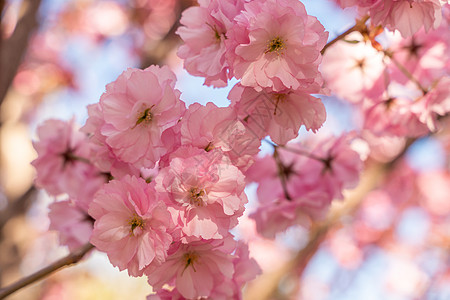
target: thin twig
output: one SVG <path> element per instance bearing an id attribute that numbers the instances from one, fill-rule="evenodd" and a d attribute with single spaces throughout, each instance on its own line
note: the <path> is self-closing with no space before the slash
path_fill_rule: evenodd
<path id="1" fill-rule="evenodd" d="M 323 163 L 326 163 L 327 160 L 324 158 L 319 157 L 313 154 L 303 150 L 299 149 L 292 148 L 286 145 L 278 145 L 274 143 L 269 140 L 265 139 L 262 140 L 275 148 L 278 147 L 281 149 L 297 154 L 313 159 L 319 161 Z"/>
<path id="2" fill-rule="evenodd" d="M 361 31 L 365 26 L 366 21 L 369 19 L 369 16 L 364 16 L 362 19 L 358 20 L 357 20 L 355 25 L 336 37 L 325 45 L 321 51 L 322 56 L 328 48 L 340 40 L 344 39 L 347 35 L 353 32 L 357 31 Z"/>
<path id="3" fill-rule="evenodd" d="M 278 173 L 278 177 L 280 178 L 281 184 L 284 194 L 285 198 L 290 201 L 292 200 L 292 199 L 288 192 L 287 185 L 287 177 L 285 171 L 285 167 L 282 162 L 278 154 L 277 146 L 276 148 L 275 146 L 273 156 L 275 161 L 277 165 Z"/>
<path id="4" fill-rule="evenodd" d="M 391 60 L 402 73 L 412 82 L 420 89 L 423 94 L 423 95 L 427 94 L 428 90 L 422 86 L 420 82 L 397 60 L 391 52 L 385 51 L 384 54 L 391 59 Z"/>
<path id="5" fill-rule="evenodd" d="M 28 276 L 23 278 L 12 284 L 0 289 L 0 299 L 3 299 L 9 295 L 26 286 L 37 281 L 66 266 L 69 266 L 78 262 L 92 249 L 95 247 L 92 244 L 88 243 L 75 251 L 44 268 Z"/>

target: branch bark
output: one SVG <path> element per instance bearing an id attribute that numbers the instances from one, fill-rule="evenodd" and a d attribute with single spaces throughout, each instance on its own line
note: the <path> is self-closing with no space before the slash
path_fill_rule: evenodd
<path id="1" fill-rule="evenodd" d="M 72 253 L 62 258 L 48 266 L 28 276 L 23 278 L 12 284 L 0 289 L 0 299 L 3 299 L 9 295 L 26 286 L 40 280 L 58 270 L 66 266 L 69 266 L 78 262 L 92 249 L 95 247 L 92 244 L 88 243 Z"/>

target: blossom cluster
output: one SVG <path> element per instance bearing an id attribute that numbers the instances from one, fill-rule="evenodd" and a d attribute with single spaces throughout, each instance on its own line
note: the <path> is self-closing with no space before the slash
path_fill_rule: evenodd
<path id="1" fill-rule="evenodd" d="M 227 95 L 231 103 L 228 107 L 217 107 L 214 103 L 185 105 L 181 98 L 181 92 L 175 88 L 176 76 L 168 67 L 151 66 L 143 70 L 130 68 L 107 86 L 98 103 L 89 106 L 87 123 L 78 130 L 72 121 L 48 120 L 38 128 L 39 141 L 33 143 L 39 156 L 33 163 L 37 171 L 36 185 L 54 196 L 67 194 L 67 200 L 53 203 L 50 207 L 51 228 L 60 230 L 60 242 L 74 249 L 87 241 L 106 254 L 113 265 L 133 276 L 146 276 L 156 293 L 148 299 L 240 299 L 242 286 L 262 272 L 255 260 L 250 257 L 247 245 L 237 240 L 229 231 L 237 226 L 248 202 L 245 190 L 247 182 L 258 182 L 258 207 L 250 216 L 255 220 L 258 232 L 269 239 L 292 225 L 309 226 L 310 222 L 323 218 L 334 199 L 343 199 L 343 189 L 356 187 L 362 167 L 362 158 L 351 146 L 357 133 L 345 133 L 338 137 L 311 138 L 301 143 L 296 141 L 301 126 L 316 133 L 326 120 L 325 108 L 320 99 L 310 94 L 333 92 L 360 106 L 366 114 L 364 127 L 374 133 L 390 133 L 404 136 L 422 134 L 437 127 L 437 116 L 449 112 L 449 78 L 438 79 L 449 69 L 434 68 L 430 60 L 439 55 L 448 55 L 448 35 L 419 33 L 408 41 L 413 44 L 420 40 L 420 48 L 405 46 L 405 39 L 393 44 L 393 50 L 380 51 L 373 47 L 375 41 L 360 33 L 361 42 L 335 45 L 337 56 L 325 54 L 323 65 L 321 52 L 329 36 L 316 18 L 308 15 L 303 4 L 296 0 L 199 0 L 199 6 L 189 8 L 183 14 L 177 31 L 184 43 L 177 52 L 188 72 L 205 78 L 205 85 L 224 87 L 232 76 L 240 80 Z M 427 87 L 416 102 L 405 101 L 384 85 L 386 73 L 392 77 L 392 82 L 407 83 L 417 88 L 417 82 L 405 76 L 404 67 L 412 77 L 421 74 Z M 264 157 L 258 156 L 262 139 L 273 146 L 273 153 Z M 444 31 L 449 22 L 446 18 L 439 29 Z M 346 75 L 335 76 L 336 71 L 347 70 Z M 402 1 L 374 1 L 396 4 Z M 398 23 L 388 21 L 387 29 Z"/>
<path id="2" fill-rule="evenodd" d="M 450 38 L 448 32 L 450 21 L 450 7 L 447 3 L 442 9 L 443 17 L 439 27 L 428 33 L 423 28 L 409 38 L 401 38 L 397 35 L 386 34 L 387 46 L 383 47 L 372 38 L 378 34 L 378 28 L 366 28 L 365 32 L 355 32 L 348 36 L 345 41 L 340 41 L 333 45 L 325 54 L 321 66 L 326 86 L 341 98 L 355 104 L 361 115 L 361 127 L 369 131 L 376 136 L 413 137 L 423 136 L 429 132 L 436 132 L 439 128 L 439 118 L 447 114 L 450 110 L 449 62 L 450 44 Z M 335 76 L 340 70 L 341 76 Z"/>
<path id="3" fill-rule="evenodd" d="M 422 28 L 427 32 L 431 29 L 436 29 L 440 24 L 442 16 L 441 10 L 443 5 L 449 1 L 445 0 L 366 0 L 362 1 L 354 0 L 335 0 L 342 8 L 354 6 L 357 6 L 360 14 L 370 16 L 372 25 L 380 25 L 390 30 L 398 30 L 404 38 L 410 37 L 420 29 Z"/>

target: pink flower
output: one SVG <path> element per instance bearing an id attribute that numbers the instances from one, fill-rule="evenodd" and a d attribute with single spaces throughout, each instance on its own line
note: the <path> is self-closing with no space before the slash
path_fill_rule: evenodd
<path id="1" fill-rule="evenodd" d="M 93 166 L 89 160 L 90 146 L 88 143 L 86 134 L 76 131 L 73 121 L 68 122 L 52 119 L 46 121 L 38 127 L 37 132 L 40 141 L 34 141 L 33 145 L 38 154 L 38 158 L 31 163 L 37 170 L 36 184 L 38 187 L 43 188 L 50 194 L 55 196 L 60 194 L 67 193 L 70 197 L 83 202 L 82 205 L 86 210 L 95 193 L 105 181 L 106 177 L 100 174 L 99 170 Z"/>
<path id="2" fill-rule="evenodd" d="M 207 298 L 202 297 L 202 299 L 226 300 L 231 299 L 235 299 L 237 300 L 242 299 L 242 287 L 248 282 L 254 279 L 257 275 L 261 274 L 261 269 L 258 264 L 254 259 L 249 257 L 248 245 L 242 242 L 237 242 L 236 249 L 232 257 L 232 264 L 233 262 L 235 272 L 231 278 L 224 276 L 221 281 L 216 282 Z M 147 296 L 147 300 L 186 300 L 175 286 L 171 291 L 164 289 L 158 290 L 156 294 Z"/>
<path id="3" fill-rule="evenodd" d="M 427 88 L 433 86 L 434 82 L 444 77 L 447 77 L 450 72 L 450 37 L 448 34 L 448 29 L 450 25 L 450 21 L 446 17 L 437 29 L 427 33 L 422 29 L 408 39 L 403 39 L 399 37 L 392 37 L 392 44 L 390 47 L 393 57 L 415 77 L 419 80 L 422 85 Z M 396 65 L 391 64 L 390 67 L 392 74 L 391 78 L 401 83 L 406 83 L 410 79 L 401 72 Z"/>
<path id="4" fill-rule="evenodd" d="M 311 149 L 310 152 L 315 156 L 322 158 L 322 160 L 310 159 L 309 162 L 315 162 L 317 167 L 313 172 L 313 168 L 309 169 L 305 175 L 313 178 L 317 175 L 317 184 L 323 185 L 323 191 L 327 192 L 331 198 L 343 199 L 342 189 L 350 189 L 356 187 L 359 181 L 359 177 L 363 167 L 363 164 L 359 154 L 351 148 L 351 143 L 354 138 L 354 133 L 351 132 L 342 134 L 338 137 L 323 137 L 315 140 L 315 144 L 310 145 Z"/>
<path id="5" fill-rule="evenodd" d="M 358 33 L 353 33 L 345 39 L 359 42 L 352 44 L 342 41 L 335 44 L 325 54 L 321 66 L 321 71 L 325 80 L 326 86 L 335 94 L 345 100 L 356 103 L 361 101 L 366 97 L 375 97 L 380 95 L 384 89 L 383 83 L 383 72 L 386 68 L 384 60 L 384 55 L 372 47 L 370 43 L 363 42 L 363 37 Z"/>
<path id="6" fill-rule="evenodd" d="M 235 271 L 233 278 L 234 290 L 233 299 L 242 299 L 242 289 L 244 284 L 256 278 L 262 271 L 255 259 L 251 258 L 250 259 L 248 245 L 242 242 L 238 242 L 236 247 L 235 256 L 234 260 L 233 260 Z"/>
<path id="7" fill-rule="evenodd" d="M 151 168 L 166 151 L 161 139 L 161 135 L 164 130 L 176 124 L 184 112 L 185 108 L 184 104 L 179 98 L 180 92 L 174 89 L 176 77 L 167 67 L 151 66 L 145 70 L 129 69 L 120 75 L 116 81 L 107 86 L 107 90 L 100 99 L 100 108 L 104 121 L 100 133 L 105 136 L 107 145 L 111 147 L 115 155 L 124 162 L 129 163 L 138 168 L 142 167 Z"/>
<path id="8" fill-rule="evenodd" d="M 417 182 L 420 191 L 423 196 L 422 200 L 423 204 L 432 214 L 440 216 L 447 216 L 450 212 L 450 201 L 448 201 L 448 196 L 450 192 L 450 171 L 445 169 L 441 170 L 422 173 L 418 175 Z"/>
<path id="9" fill-rule="evenodd" d="M 53 202 L 49 207 L 49 215 L 50 223 L 49 230 L 54 230 L 58 231 L 60 244 L 68 246 L 69 250 L 73 251 L 85 244 L 89 242 L 93 228 L 93 220 L 84 209 L 77 206 L 75 202 L 68 200 L 64 201 Z"/>
<path id="10" fill-rule="evenodd" d="M 246 169 L 252 161 L 252 157 L 259 152 L 260 138 L 255 136 L 245 128 L 244 124 L 238 120 L 236 112 L 232 107 L 218 107 L 214 104 L 210 102 L 203 106 L 197 103 L 191 104 L 181 122 L 181 144 L 193 146 L 208 151 L 215 149 L 219 149 L 228 156 L 232 163 L 241 169 Z"/>
<path id="11" fill-rule="evenodd" d="M 313 219 L 318 220 L 322 219 L 326 214 L 330 205 L 331 199 L 326 193 L 321 192 L 289 200 L 285 199 L 283 196 L 279 197 L 275 195 L 269 201 L 269 198 L 258 198 L 259 202 L 257 208 L 249 217 L 255 220 L 257 231 L 260 234 L 265 238 L 274 239 L 277 233 L 282 232 L 294 225 L 298 225 L 309 228 Z"/>
<path id="12" fill-rule="evenodd" d="M 324 28 L 315 17 L 308 16 L 302 2 L 295 0 L 256 0 L 244 4 L 244 10 L 235 19 L 236 25 L 229 37 L 236 45 L 233 67 L 235 77 L 241 80 L 242 86 L 250 86 L 259 90 L 266 87 L 278 92 L 287 89 L 300 90 L 307 93 L 316 93 L 321 91 L 322 79 L 318 69 L 321 58 L 320 51 L 327 41 L 328 33 L 324 33 Z"/>
<path id="13" fill-rule="evenodd" d="M 141 276 L 144 268 L 152 263 L 159 264 L 165 261 L 168 249 L 172 241 L 172 237 L 169 233 L 173 226 L 170 215 L 165 205 L 158 200 L 153 184 L 148 184 L 141 178 L 126 176 L 119 181 L 114 180 L 105 185 L 96 195 L 89 209 L 89 213 L 95 220 L 91 241 L 100 251 L 106 252 L 112 264 L 121 270 L 128 269 L 128 273 L 132 276 Z"/>
<path id="14" fill-rule="evenodd" d="M 412 106 L 412 100 L 404 97 L 398 97 L 385 99 L 381 97 L 374 100 L 367 98 L 362 108 L 364 116 L 364 128 L 369 130 L 376 135 L 392 135 L 400 137 L 417 137 L 425 134 L 429 131 L 424 124 L 420 122 L 416 114 L 411 110 Z"/>
<path id="15" fill-rule="evenodd" d="M 222 87 L 226 86 L 228 78 L 231 78 L 230 67 L 226 59 L 227 53 L 227 48 L 226 43 L 228 30 L 233 26 L 233 19 L 243 8 L 243 0 L 199 0 L 199 6 L 189 8 L 183 12 L 180 22 L 183 26 L 179 27 L 176 33 L 182 38 L 185 43 L 178 49 L 178 56 L 184 60 L 184 67 L 192 75 L 205 77 L 205 84 L 209 86 Z"/>
<path id="16" fill-rule="evenodd" d="M 164 284 L 168 284 L 176 287 L 177 291 L 186 299 L 208 298 L 211 294 L 215 286 L 226 280 L 230 280 L 235 272 L 231 253 L 235 248 L 235 243 L 232 237 L 230 236 L 222 240 L 203 240 L 189 243 L 189 244 L 176 243 L 171 246 L 167 259 L 161 266 L 151 266 L 146 269 L 145 273 L 148 277 L 148 282 L 156 290 L 160 290 Z M 181 299 L 177 297 L 173 299 Z"/>
<path id="17" fill-rule="evenodd" d="M 405 0 L 401 1 L 391 0 L 385 0 L 384 6 L 382 10 L 378 11 L 381 7 L 380 4 L 371 11 L 372 23 L 385 25 L 388 29 L 393 30 L 397 29 L 403 37 L 407 37 L 411 36 L 423 27 L 427 32 L 432 28 L 437 28 L 439 25 L 442 17 L 441 10 L 442 5 L 440 0 Z"/>
<path id="18" fill-rule="evenodd" d="M 366 0 L 362 1 L 346 0 L 335 0 L 341 7 L 358 6 L 360 15 L 364 15 L 369 14 L 372 25 L 381 25 L 393 31 L 398 30 L 404 38 L 409 37 L 423 27 L 426 31 L 438 27 L 442 17 L 441 10 L 442 6 L 445 1 L 437 0 Z"/>
<path id="19" fill-rule="evenodd" d="M 264 137 L 268 134 L 275 143 L 280 144 L 285 144 L 290 140 L 298 136 L 298 132 L 302 124 L 306 129 L 315 132 L 321 127 L 326 118 L 326 113 L 325 108 L 320 99 L 299 91 L 286 91 L 278 93 L 274 93 L 267 89 L 259 92 L 252 88 L 242 86 L 238 84 L 231 90 L 229 95 L 232 105 L 237 111 L 240 119 L 244 125 L 260 139 Z"/>
<path id="20" fill-rule="evenodd" d="M 167 202 L 174 219 L 185 235 L 208 239 L 220 239 L 228 235 L 228 230 L 237 224 L 237 218 L 242 215 L 247 198 L 244 191 L 245 184 L 243 175 L 238 168 L 231 164 L 219 149 L 189 157 L 176 157 L 171 159 L 170 166 L 161 170 L 155 180 L 157 191 L 162 194 L 166 194 Z"/>
<path id="21" fill-rule="evenodd" d="M 139 176 L 139 169 L 121 160 L 114 154 L 113 150 L 106 142 L 106 136 L 101 134 L 101 127 L 105 124 L 99 102 L 98 103 L 87 106 L 89 116 L 84 126 L 79 130 L 89 135 L 90 135 L 89 140 L 91 146 L 91 150 L 89 154 L 92 162 L 104 173 L 111 173 L 114 178 L 121 178 L 128 174 L 130 175 Z"/>
<path id="22" fill-rule="evenodd" d="M 412 104 L 411 110 L 417 114 L 420 122 L 427 125 L 430 131 L 437 131 L 439 127 L 438 120 L 437 121 L 438 116 L 445 116 L 450 110 L 450 77 L 443 77 L 437 84 L 434 88 L 421 98 L 417 101 Z"/>
<path id="23" fill-rule="evenodd" d="M 352 134 L 345 134 L 337 138 L 333 137 L 323 138 L 309 142 L 307 146 L 292 143 L 282 147 L 277 145 L 273 157 L 267 156 L 257 160 L 246 173 L 247 179 L 259 183 L 257 193 L 259 205 L 255 212 L 250 215 L 256 222 L 258 231 L 265 237 L 273 238 L 276 233 L 296 224 L 308 227 L 311 219 L 316 220 L 324 217 L 333 199 L 343 199 L 342 190 L 346 188 L 353 188 L 357 184 L 362 166 L 362 162 L 358 154 L 349 147 Z"/>

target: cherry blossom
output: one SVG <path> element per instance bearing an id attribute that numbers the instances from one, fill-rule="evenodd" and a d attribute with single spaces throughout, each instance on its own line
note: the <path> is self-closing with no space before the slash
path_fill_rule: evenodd
<path id="1" fill-rule="evenodd" d="M 384 55 L 372 47 L 371 44 L 363 41 L 363 37 L 358 33 L 353 33 L 345 39 L 352 42 L 341 41 L 332 46 L 325 54 L 321 66 L 321 71 L 324 77 L 326 86 L 338 96 L 348 101 L 356 103 L 360 102 L 366 97 L 378 97 L 383 90 L 383 72 L 385 69 Z"/>
<path id="2" fill-rule="evenodd" d="M 236 45 L 233 66 L 235 78 L 241 79 L 242 86 L 250 86 L 259 90 L 266 87 L 278 92 L 287 89 L 300 90 L 307 93 L 316 93 L 321 91 L 322 81 L 318 68 L 321 58 L 320 51 L 326 43 L 328 33 L 324 32 L 324 28 L 315 17 L 307 15 L 305 8 L 300 1 L 292 0 L 272 0 L 266 1 L 256 0 L 244 4 L 244 10 L 235 18 L 236 24 L 229 37 Z"/>
<path id="3" fill-rule="evenodd" d="M 58 232 L 59 236 L 59 241 L 61 245 L 67 245 L 70 251 L 74 251 L 89 241 L 93 228 L 93 219 L 88 215 L 87 211 L 77 206 L 76 202 L 68 200 L 51 203 L 49 207 L 49 215 L 50 223 L 49 230 L 54 230 Z"/>
<path id="4" fill-rule="evenodd" d="M 238 84 L 231 90 L 228 98 L 230 99 L 233 107 L 237 110 L 239 117 L 245 126 L 260 139 L 268 134 L 275 143 L 280 144 L 286 144 L 288 141 L 297 137 L 300 126 L 304 125 L 306 129 L 315 132 L 321 127 L 326 118 L 325 108 L 320 99 L 304 93 L 297 91 L 288 90 L 283 92 L 273 93 L 268 88 L 258 93 L 255 89 L 248 87 L 244 87 Z"/>
<path id="5" fill-rule="evenodd" d="M 393 31 L 398 30 L 405 38 L 411 36 L 423 27 L 427 32 L 431 29 L 439 26 L 442 17 L 441 10 L 444 1 L 436 0 L 369 0 L 365 1 L 343 0 L 334 0 L 343 7 L 358 6 L 361 15 L 369 14 L 372 24 L 377 25 L 381 25 Z"/>
<path id="6" fill-rule="evenodd" d="M 84 203 L 83 206 L 86 210 L 93 195 L 104 182 L 106 178 L 89 161 L 90 146 L 86 135 L 77 131 L 74 124 L 74 120 L 67 122 L 61 120 L 51 119 L 46 121 L 37 129 L 39 141 L 32 143 L 37 152 L 38 156 L 32 163 L 37 172 L 36 183 L 38 187 L 43 188 L 50 194 L 55 196 L 64 193 L 68 193 L 73 199 L 78 199 Z"/>
<path id="7" fill-rule="evenodd" d="M 218 107 L 209 101 L 205 106 L 195 103 L 190 105 L 181 122 L 181 145 L 190 145 L 209 151 L 216 148 L 222 150 L 229 158 L 234 165 L 241 169 L 247 168 L 251 163 L 251 157 L 259 152 L 260 138 L 256 137 L 253 133 L 247 130 L 244 125 L 238 118 L 235 110 L 230 107 Z"/>
<path id="8" fill-rule="evenodd" d="M 109 173 L 116 178 L 121 178 L 128 174 L 130 175 L 139 176 L 139 169 L 130 164 L 126 163 L 118 158 L 114 153 L 113 149 L 106 143 L 106 136 L 101 134 L 101 128 L 105 123 L 98 103 L 87 106 L 87 108 L 89 117 L 84 125 L 80 130 L 90 136 L 89 141 L 91 145 L 91 149 L 89 156 L 96 166 L 104 173 Z"/>
<path id="9" fill-rule="evenodd" d="M 177 243 L 172 244 L 166 261 L 161 266 L 149 266 L 145 271 L 149 282 L 155 290 L 159 290 L 166 284 L 175 285 L 178 292 L 185 298 L 189 299 L 204 298 L 208 298 L 211 294 L 215 287 L 225 280 L 230 280 L 235 272 L 234 266 L 231 253 L 236 248 L 236 243 L 231 236 L 221 240 L 201 240 L 187 244 Z"/>
<path id="10" fill-rule="evenodd" d="M 108 85 L 106 91 L 100 99 L 100 109 L 104 122 L 100 131 L 106 138 L 106 143 L 117 157 L 124 162 L 129 163 L 138 168 L 142 167 L 151 168 L 166 151 L 164 145 L 161 141 L 161 135 L 164 130 L 176 124 L 184 112 L 185 108 L 184 102 L 179 99 L 180 92 L 174 89 L 176 78 L 172 71 L 167 67 L 151 66 L 145 70 L 129 69 L 120 75 L 116 81 Z"/>
<path id="11" fill-rule="evenodd" d="M 175 221 L 185 235 L 208 239 L 221 239 L 228 235 L 228 230 L 237 224 L 237 217 L 242 215 L 247 198 L 244 192 L 245 183 L 243 174 L 229 162 L 220 150 L 205 152 L 189 157 L 173 157 L 169 166 L 161 170 L 155 179 L 157 191 L 165 196 L 166 202 L 169 207 Z"/>
<path id="12" fill-rule="evenodd" d="M 89 209 L 89 213 L 95 220 L 93 233 L 90 241 L 101 251 L 106 252 L 112 264 L 122 270 L 127 269 L 130 276 L 141 276 L 145 267 L 152 263 L 157 264 L 164 262 L 167 256 L 167 251 L 172 241 L 170 232 L 173 228 L 173 224 L 165 206 L 157 197 L 153 184 L 148 184 L 141 178 L 126 176 L 120 180 L 114 180 L 105 185 L 96 195 Z"/>
<path id="13" fill-rule="evenodd" d="M 184 60 L 184 67 L 192 75 L 205 77 L 205 84 L 217 87 L 223 87 L 227 85 L 227 81 L 231 76 L 230 66 L 226 58 L 227 54 L 227 31 L 234 25 L 233 20 L 236 15 L 243 9 L 243 0 L 227 0 L 223 1 L 215 0 L 199 0 L 199 7 L 191 7 L 183 12 L 180 22 L 183 26 L 179 27 L 176 33 L 182 38 L 185 43 L 181 45 L 178 51 L 178 56 Z"/>

